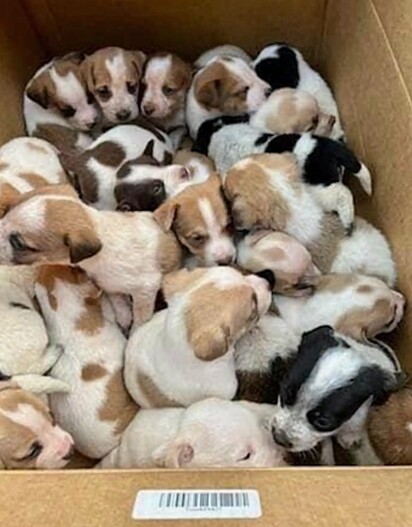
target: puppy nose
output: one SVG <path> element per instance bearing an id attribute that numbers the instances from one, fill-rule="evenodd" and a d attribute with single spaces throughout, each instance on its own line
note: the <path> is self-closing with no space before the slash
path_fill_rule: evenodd
<path id="1" fill-rule="evenodd" d="M 119 121 L 123 121 L 127 120 L 130 116 L 132 111 L 124 109 L 119 111 L 116 114 L 116 116 Z"/>
<path id="2" fill-rule="evenodd" d="M 266 97 L 270 97 L 268 96 L 272 93 L 272 89 L 270 86 L 266 88 L 264 92 L 265 96 Z"/>
<path id="3" fill-rule="evenodd" d="M 272 428 L 272 435 L 275 442 L 279 445 L 285 448 L 291 448 L 293 444 L 289 441 L 285 432 L 281 430 L 277 430 L 274 428 Z"/>
<path id="4" fill-rule="evenodd" d="M 145 104 L 143 107 L 143 112 L 144 110 L 145 115 L 149 116 L 153 113 L 155 109 L 153 105 L 149 104 Z"/>
<path id="5" fill-rule="evenodd" d="M 217 262 L 219 266 L 229 265 L 232 263 L 233 259 L 233 257 L 229 255 L 230 256 L 222 257 L 224 258 L 219 258 Z"/>
<path id="6" fill-rule="evenodd" d="M 91 121 L 86 124 L 87 128 L 91 129 L 94 128 L 94 127 L 97 123 L 97 118 L 96 118 L 92 121 Z"/>

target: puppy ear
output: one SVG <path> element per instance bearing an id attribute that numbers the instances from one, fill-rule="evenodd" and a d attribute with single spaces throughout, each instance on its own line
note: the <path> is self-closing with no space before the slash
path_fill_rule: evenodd
<path id="1" fill-rule="evenodd" d="M 48 75 L 50 75 L 46 72 L 39 75 L 32 80 L 26 91 L 27 97 L 41 106 L 46 110 L 49 106 L 49 86 Z"/>
<path id="2" fill-rule="evenodd" d="M 93 60 L 91 57 L 87 57 L 80 63 L 80 70 L 86 83 L 87 90 L 92 93 L 94 92 L 95 84 L 94 67 Z"/>
<path id="3" fill-rule="evenodd" d="M 173 442 L 170 446 L 166 451 L 164 462 L 165 468 L 184 468 L 187 464 L 191 462 L 194 456 L 194 448 L 189 442 L 185 441 L 186 442 Z"/>
<path id="4" fill-rule="evenodd" d="M 144 63 L 145 63 L 147 58 L 146 54 L 141 51 L 130 51 L 131 61 L 137 72 L 140 77 L 142 75 Z"/>
<path id="5" fill-rule="evenodd" d="M 212 326 L 204 328 L 199 328 L 195 330 L 190 339 L 191 344 L 195 355 L 198 359 L 206 361 L 211 361 L 223 356 L 228 352 L 230 345 L 230 330 L 226 324 L 222 324 L 218 326 Z"/>
<path id="6" fill-rule="evenodd" d="M 81 230 L 65 235 L 64 240 L 65 245 L 69 247 L 70 259 L 71 263 L 76 264 L 97 254 L 102 248 L 102 244 L 99 238 L 89 229 Z"/>
<path id="7" fill-rule="evenodd" d="M 204 274 L 207 273 L 207 269 L 203 268 L 196 268 L 190 271 L 184 268 L 177 271 L 166 274 L 163 279 L 162 287 L 162 291 L 164 295 L 166 301 L 169 301 L 172 296 L 178 293 L 180 293 L 187 289 L 196 281 L 203 277 Z"/>
<path id="8" fill-rule="evenodd" d="M 203 72 L 199 73 L 195 80 L 194 88 L 196 99 L 207 108 L 219 108 L 222 94 L 222 86 L 221 77 L 224 72 L 224 68 L 221 64 L 217 63 L 206 68 Z"/>
<path id="9" fill-rule="evenodd" d="M 170 199 L 165 202 L 159 207 L 158 207 L 154 213 L 155 218 L 165 232 L 168 232 L 171 228 L 176 216 L 178 209 L 179 205 L 173 200 Z"/>
<path id="10" fill-rule="evenodd" d="M 255 230 L 251 232 L 246 236 L 245 241 L 246 242 L 253 246 L 263 238 L 272 233 L 274 231 L 272 231 L 268 229 L 258 229 L 260 230 Z"/>

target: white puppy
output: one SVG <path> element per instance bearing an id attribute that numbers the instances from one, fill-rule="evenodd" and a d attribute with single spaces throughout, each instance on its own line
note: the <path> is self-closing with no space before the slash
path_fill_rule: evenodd
<path id="1" fill-rule="evenodd" d="M 268 418 L 273 414 L 274 407 L 269 405 L 260 405 L 244 402 L 234 402 L 210 398 L 194 404 L 187 409 L 179 408 L 141 410 L 123 434 L 121 444 L 100 462 L 96 468 L 151 468 L 155 467 L 178 468 L 234 467 L 239 468 L 285 466 L 283 449 L 275 444 L 267 427 Z"/>

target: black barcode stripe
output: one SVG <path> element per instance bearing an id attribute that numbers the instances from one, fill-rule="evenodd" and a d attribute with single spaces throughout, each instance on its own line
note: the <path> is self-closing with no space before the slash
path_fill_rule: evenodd
<path id="1" fill-rule="evenodd" d="M 213 493 L 203 492 L 195 492 L 191 493 L 185 492 L 162 492 L 159 497 L 158 508 L 165 509 L 205 508 L 209 507 L 214 508 L 250 508 L 250 503 L 248 492 L 240 492 L 236 493 L 230 492 Z"/>

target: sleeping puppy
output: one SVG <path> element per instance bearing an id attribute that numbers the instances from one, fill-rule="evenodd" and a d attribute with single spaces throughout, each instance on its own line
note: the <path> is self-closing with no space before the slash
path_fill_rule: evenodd
<path id="1" fill-rule="evenodd" d="M 136 326 L 150 319 L 153 313 L 156 295 L 160 287 L 162 274 L 178 269 L 181 262 L 181 249 L 173 233 L 164 233 L 155 220 L 152 214 L 147 212 L 126 213 L 99 211 L 82 203 L 71 186 L 56 186 L 46 187 L 25 195 L 18 204 L 7 213 L 0 222 L 0 262 L 8 264 L 29 264 L 40 262 L 55 262 L 76 264 L 90 276 L 100 288 L 111 294 L 132 295 L 134 322 Z M 116 315 L 121 326 L 125 316 L 116 305 Z"/>
<path id="2" fill-rule="evenodd" d="M 201 68 L 205 66 L 209 61 L 217 57 L 227 56 L 241 59 L 248 64 L 252 63 L 252 59 L 242 48 L 232 45 L 221 45 L 206 51 L 199 56 L 195 62 L 196 68 Z"/>
<path id="3" fill-rule="evenodd" d="M 186 117 L 191 137 L 196 139 L 200 126 L 206 121 L 225 115 L 233 116 L 255 112 L 265 100 L 270 92 L 270 86 L 259 78 L 250 66 L 243 59 L 233 56 L 226 55 L 222 56 L 217 55 L 209 60 L 194 76 L 187 96 Z"/>
<path id="4" fill-rule="evenodd" d="M 138 409 L 126 391 L 123 380 L 124 352 L 127 340 L 116 323 L 113 309 L 108 299 L 79 268 L 59 265 L 43 265 L 40 269 L 35 287 L 37 297 L 52 343 L 63 346 L 64 353 L 49 373 L 52 377 L 62 380 L 72 388 L 69 394 L 54 394 L 49 397 L 51 411 L 58 423 L 73 436 L 77 451 L 90 458 L 100 459 L 119 444 L 121 435 L 133 418 Z"/>
<path id="5" fill-rule="evenodd" d="M 100 462 L 96 468 L 187 468 L 226 467 L 250 468 L 255 467 L 271 467 L 285 465 L 283 449 L 274 443 L 266 424 L 273 413 L 275 407 L 268 405 L 258 405 L 241 401 L 234 402 L 210 398 L 193 404 L 188 408 L 149 409 L 140 411 L 123 434 L 121 444 Z"/>
<path id="6" fill-rule="evenodd" d="M 309 251 L 295 239 L 281 232 L 261 229 L 250 233 L 241 239 L 237 245 L 237 252 L 236 263 L 243 269 L 256 273 L 268 270 L 272 272 L 276 278 L 274 288 L 274 292 L 284 295 L 298 296 L 308 294 L 313 291 L 313 284 L 315 276 L 319 275 L 319 271 L 314 265 Z"/>
<path id="7" fill-rule="evenodd" d="M 48 142 L 41 139 L 24 137 L 19 137 L 8 142 L 0 148 L 0 217 L 18 200 L 21 195 L 32 190 L 47 185 L 66 183 L 66 175 L 60 162 L 55 148 Z"/>
<path id="8" fill-rule="evenodd" d="M 193 255 L 199 265 L 210 266 L 218 264 L 230 264 L 235 258 L 235 248 L 230 228 L 231 221 L 222 192 L 221 181 L 218 174 L 214 173 L 203 183 L 191 185 L 168 200 L 155 211 L 154 216 L 165 232 L 174 231 L 178 239 L 191 255 Z"/>
<path id="9" fill-rule="evenodd" d="M 335 121 L 331 137 L 338 140 L 344 139 L 344 135 L 340 121 L 339 114 L 336 102 L 330 89 L 326 83 L 322 78 L 315 70 L 311 68 L 302 55 L 296 48 L 283 43 L 276 43 L 266 47 L 261 51 L 253 62 L 252 65 L 259 77 L 269 84 L 273 90 L 277 90 L 287 87 L 305 91 L 309 93 L 317 99 L 321 111 L 335 117 Z"/>
<path id="10" fill-rule="evenodd" d="M 60 158 L 63 165 L 71 176 L 75 188 L 83 201 L 99 210 L 115 210 L 119 207 L 123 210 L 153 210 L 166 199 L 165 186 L 171 192 L 191 176 L 184 167 L 175 165 L 165 166 L 172 160 L 173 148 L 168 136 L 149 123 L 140 120 L 138 125 L 122 125 L 111 129 L 99 137 L 88 149 L 78 155 L 61 154 Z M 143 207 L 143 199 L 139 203 L 136 195 L 141 186 L 140 193 L 150 196 L 155 205 Z M 156 190 L 154 179 L 160 188 Z"/>
<path id="11" fill-rule="evenodd" d="M 404 311 L 405 299 L 402 294 L 389 288 L 385 283 L 376 278 L 358 274 L 331 274 L 316 277 L 313 282 L 314 292 L 310 297 L 302 298 L 288 298 L 276 294 L 273 299 L 276 309 L 285 321 L 298 335 L 322 325 L 330 325 L 338 332 L 357 340 L 365 342 L 379 334 L 393 331 L 402 319 Z"/>
<path id="12" fill-rule="evenodd" d="M 121 124 L 136 118 L 139 112 L 138 105 L 139 87 L 143 69 L 143 65 L 146 58 L 144 52 L 127 50 L 117 47 L 105 47 L 86 57 L 80 66 L 85 79 L 89 93 L 94 97 L 103 115 L 106 125 L 114 125 Z"/>
<path id="13" fill-rule="evenodd" d="M 361 218 L 356 218 L 354 228 L 351 234 L 347 235 L 340 221 L 335 215 L 325 212 L 317 199 L 302 181 L 299 167 L 294 157 L 290 154 L 261 154 L 248 157 L 238 163 L 224 175 L 224 193 L 230 204 L 234 227 L 238 230 L 270 229 L 288 234 L 304 245 L 309 251 L 317 268 L 323 273 L 361 273 L 378 277 L 392 287 L 396 280 L 396 271 L 389 244 L 380 231 Z"/>
<path id="14" fill-rule="evenodd" d="M 73 453 L 73 438 L 55 423 L 48 408 L 40 399 L 11 382 L 0 382 L 0 468 L 5 469 L 62 469 L 67 465 Z"/>
<path id="15" fill-rule="evenodd" d="M 91 144 L 92 139 L 89 133 L 97 124 L 99 120 L 99 115 L 92 96 L 88 90 L 80 66 L 84 59 L 84 55 L 80 53 L 71 53 L 61 57 L 56 58 L 39 69 L 26 86 L 24 94 L 24 118 L 28 135 L 45 139 L 62 151 L 71 151 L 82 150 Z"/>
<path id="16" fill-rule="evenodd" d="M 195 183 L 204 183 L 216 170 L 213 161 L 205 155 L 186 149 L 181 149 L 176 152 L 172 163 L 185 166 L 189 171 L 191 175 L 190 184 Z"/>
<path id="17" fill-rule="evenodd" d="M 230 399 L 236 394 L 237 384 L 234 365 L 234 345 L 243 334 L 253 327 L 269 308 L 271 297 L 268 282 L 254 275 L 245 276 L 231 267 L 214 267 L 209 269 L 181 270 L 166 276 L 163 283 L 163 292 L 168 308 L 155 314 L 151 320 L 132 334 L 126 349 L 125 374 L 126 387 L 136 402 L 143 408 L 175 406 L 187 406 L 208 397 Z"/>
<path id="18" fill-rule="evenodd" d="M 404 375 L 394 354 L 389 354 L 387 349 L 383 350 L 377 346 L 362 344 L 336 333 L 328 326 L 321 326 L 303 335 L 295 361 L 281 383 L 279 403 L 271 424 L 273 437 L 276 443 L 292 452 L 309 451 L 325 438 L 336 436 L 337 441 L 345 448 L 353 447 L 361 438 L 369 410 L 372 405 L 382 404 L 392 392 L 398 388 L 400 380 Z"/>

